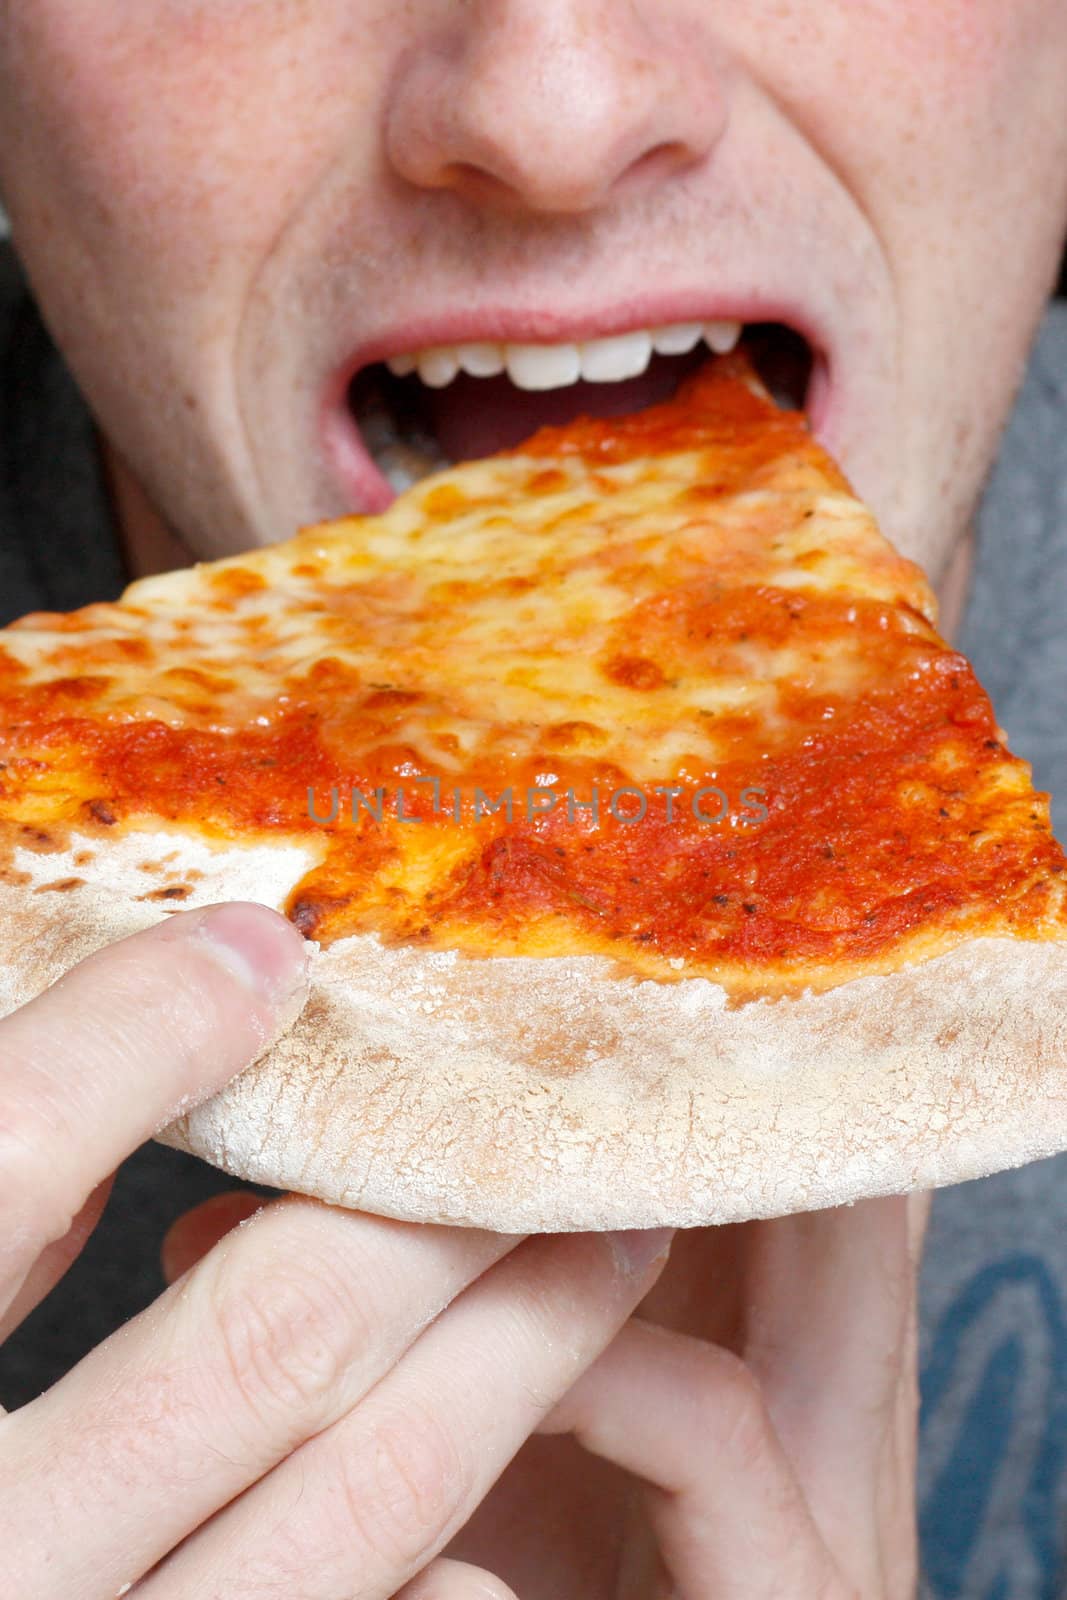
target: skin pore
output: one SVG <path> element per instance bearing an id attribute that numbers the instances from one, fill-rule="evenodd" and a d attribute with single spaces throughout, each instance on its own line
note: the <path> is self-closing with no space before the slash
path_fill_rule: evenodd
<path id="1" fill-rule="evenodd" d="M 798 322 L 815 332 L 821 369 L 817 430 L 894 541 L 938 584 L 951 637 L 967 590 L 969 526 L 1060 258 L 1067 205 L 1067 9 L 1059 0 L 507 0 L 37 0 L 0 0 L 0 183 L 17 247 L 46 320 L 93 408 L 131 572 L 157 571 L 289 537 L 299 524 L 372 506 L 330 441 L 352 366 L 424 341 L 422 329 L 458 318 L 548 341 L 721 313 Z M 558 1493 L 586 1539 L 609 1546 L 627 1484 L 567 1438 L 531 1438 L 455 1546 L 484 1557 L 495 1528 L 516 1539 L 530 1503 L 531 1571 L 564 1559 L 533 1525 Z M 742 1313 L 741 1232 L 697 1230 L 677 1238 L 668 1267 L 641 1310 L 663 1324 L 732 1345 Z M 803 1234 L 803 1217 L 774 1237 Z"/>

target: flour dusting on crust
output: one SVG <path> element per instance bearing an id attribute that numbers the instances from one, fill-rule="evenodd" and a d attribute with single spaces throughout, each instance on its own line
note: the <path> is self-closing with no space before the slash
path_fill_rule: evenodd
<path id="1" fill-rule="evenodd" d="M 312 953 L 310 1000 L 288 1033 L 217 1095 L 157 1131 L 159 1142 L 190 1151 L 237 1176 L 397 1218 L 478 1226 L 511 1232 L 723 1223 L 823 1207 L 869 1195 L 953 1183 L 1067 1148 L 1067 942 L 987 937 L 887 976 L 858 978 L 822 994 L 731 1006 L 721 987 L 701 977 L 668 984 L 616 977 L 600 956 L 474 959 L 456 953 L 383 946 L 375 935 L 359 935 Z M 159 902 L 140 898 L 165 856 L 174 872 L 198 873 L 188 905 L 244 897 L 278 907 L 306 866 L 306 852 L 292 847 L 217 850 L 164 833 L 109 840 L 105 873 L 63 891 L 0 885 L 0 919 L 19 944 L 0 971 L 0 1012 L 22 1003 L 95 948 L 168 915 Z M 43 882 L 60 880 L 71 863 L 27 852 L 20 865 Z"/>

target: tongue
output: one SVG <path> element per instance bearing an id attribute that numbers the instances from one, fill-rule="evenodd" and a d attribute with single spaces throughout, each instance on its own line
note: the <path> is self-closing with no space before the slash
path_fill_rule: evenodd
<path id="1" fill-rule="evenodd" d="M 610 383 L 579 382 L 558 390 L 531 392 L 517 389 L 506 376 L 481 380 L 462 373 L 444 389 L 421 388 L 421 413 L 447 456 L 454 462 L 476 459 L 519 444 L 543 426 L 564 424 L 581 415 L 608 417 L 628 414 L 671 398 L 682 378 L 707 360 L 707 351 L 700 349 L 683 358 L 654 356 L 644 374 L 630 380 Z"/>

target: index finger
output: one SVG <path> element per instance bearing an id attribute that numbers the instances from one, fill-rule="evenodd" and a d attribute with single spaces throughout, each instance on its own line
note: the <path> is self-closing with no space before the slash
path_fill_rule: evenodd
<path id="1" fill-rule="evenodd" d="M 215 1091 L 258 1056 L 297 1016 L 306 996 L 308 957 L 303 937 L 281 916 L 260 904 L 236 902 L 185 912 L 97 951 L 0 1024 L 0 1311 L 5 1307 L 40 1250 L 63 1235 L 95 1186 L 143 1141 L 172 1118 Z"/>

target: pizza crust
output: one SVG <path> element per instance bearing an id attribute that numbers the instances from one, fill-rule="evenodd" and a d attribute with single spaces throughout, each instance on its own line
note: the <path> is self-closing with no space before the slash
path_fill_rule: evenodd
<path id="1" fill-rule="evenodd" d="M 825 993 L 731 1007 L 721 986 L 697 977 L 670 984 L 619 977 L 603 957 L 491 958 L 384 945 L 371 934 L 314 949 L 309 1003 L 286 1035 L 218 1095 L 160 1126 L 154 1137 L 238 1176 L 386 1216 L 518 1232 L 716 1224 L 814 1209 L 866 1196 L 950 1184 L 1067 1149 L 1067 942 L 984 937 L 890 975 L 855 979 Z M 159 891 L 161 869 L 189 885 L 183 907 L 245 897 L 278 907 L 307 864 L 299 846 L 215 849 L 175 833 L 134 834 L 105 841 L 74 838 L 66 855 L 19 850 L 15 865 L 33 881 L 0 886 L 0 922 L 10 954 L 0 973 L 0 1014 L 26 1001 L 92 950 L 169 914 L 159 902 L 138 897 Z M 39 887 L 72 877 L 83 881 L 63 890 Z"/>

